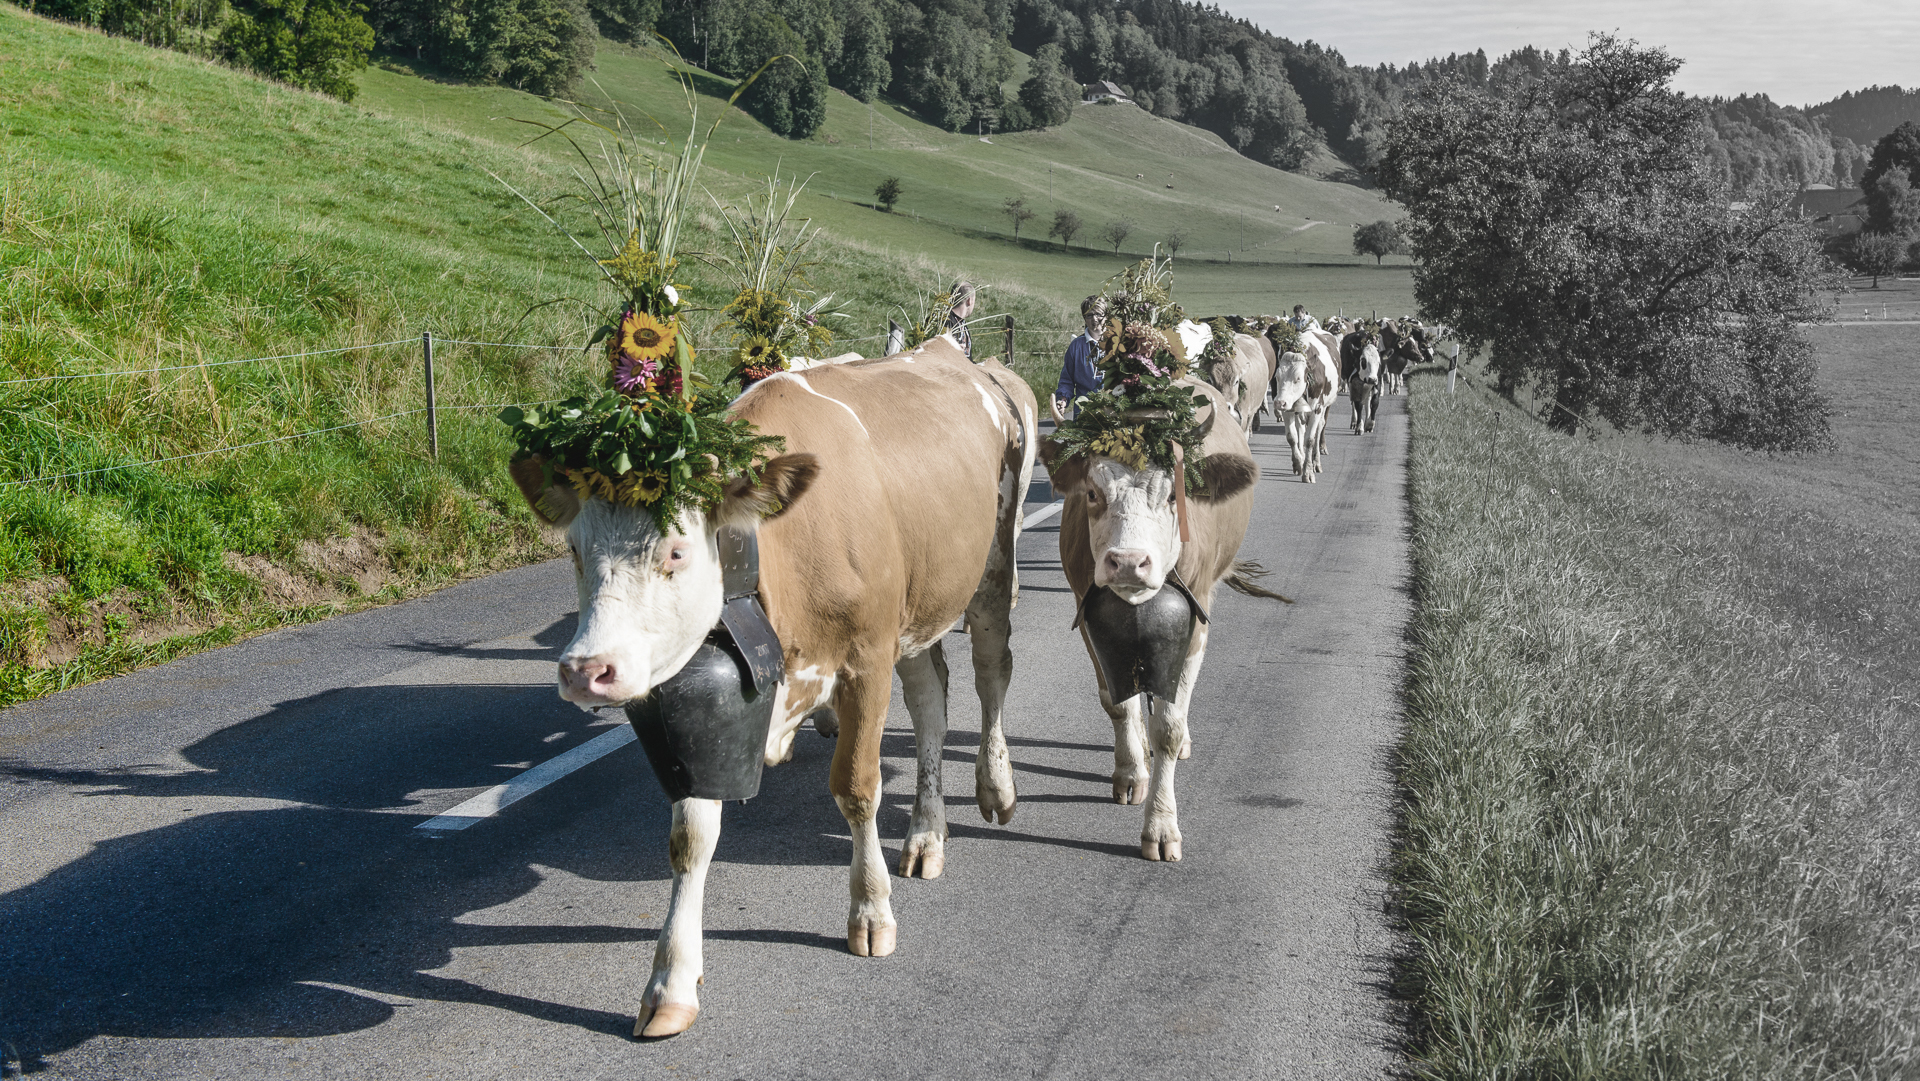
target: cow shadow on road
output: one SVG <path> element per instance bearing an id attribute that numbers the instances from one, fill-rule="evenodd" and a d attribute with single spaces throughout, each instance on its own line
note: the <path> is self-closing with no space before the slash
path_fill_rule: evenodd
<path id="1" fill-rule="evenodd" d="M 192 1039 L 334 1035 L 379 1026 L 402 1008 L 387 997 L 477 1004 L 616 1037 L 630 1032 L 632 1015 L 506 992 L 443 973 L 461 949 L 549 944 L 625 949 L 654 940 L 658 923 L 626 908 L 665 914 L 670 806 L 632 743 L 486 821 L 438 840 L 415 828 L 428 814 L 603 733 L 619 714 L 596 717 L 557 700 L 550 686 L 428 686 L 350 687 L 277 704 L 265 713 L 213 733 L 180 752 L 195 769 L 146 767 L 94 771 L 0 764 L 0 774 L 68 787 L 100 802 L 102 818 L 131 825 L 36 880 L 0 897 L 0 1034 L 27 1055 L 28 1069 L 95 1036 Z M 797 743 L 795 762 L 766 772 L 760 797 L 727 808 L 718 861 L 745 864 L 847 866 L 846 826 L 825 789 L 832 741 L 810 738 Z M 526 898 L 555 872 L 643 892 L 592 894 L 568 922 L 524 924 L 485 911 Z M 708 938 L 845 950 L 843 938 L 774 926 L 710 930 Z M 645 945 L 622 975 L 636 998 L 645 980 Z M 836 931 L 845 911 L 831 904 L 816 915 L 822 931 Z M 595 920 L 592 909 L 604 903 L 615 918 Z"/>

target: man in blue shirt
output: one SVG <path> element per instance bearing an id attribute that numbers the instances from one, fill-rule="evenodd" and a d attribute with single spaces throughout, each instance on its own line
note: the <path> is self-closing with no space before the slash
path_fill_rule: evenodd
<path id="1" fill-rule="evenodd" d="M 1097 352 L 1097 339 L 1105 319 L 1105 307 L 1103 297 L 1091 296 L 1084 301 L 1081 309 L 1085 326 L 1084 332 L 1074 337 L 1067 347 L 1060 377 L 1054 396 L 1061 401 L 1063 413 L 1077 397 L 1099 389 L 1102 381 L 1092 362 Z"/>

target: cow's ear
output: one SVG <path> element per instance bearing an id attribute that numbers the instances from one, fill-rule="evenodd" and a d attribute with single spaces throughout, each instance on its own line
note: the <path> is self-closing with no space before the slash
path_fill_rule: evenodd
<path id="1" fill-rule="evenodd" d="M 1258 478 L 1258 466 L 1250 456 L 1230 453 L 1208 454 L 1199 467 L 1204 489 L 1191 494 L 1196 502 L 1215 503 L 1230 499 L 1249 489 Z"/>
<path id="2" fill-rule="evenodd" d="M 715 525 L 753 529 L 758 523 L 781 516 L 807 492 L 821 470 L 818 458 L 810 453 L 792 453 L 773 458 L 762 470 L 757 483 L 740 474 L 727 483 L 722 502 L 715 515 Z"/>
<path id="3" fill-rule="evenodd" d="M 1068 451 L 1053 439 L 1041 440 L 1038 450 L 1039 457 L 1048 470 L 1050 486 L 1056 495 L 1068 493 L 1085 484 L 1088 476 L 1087 457 L 1083 455 L 1067 456 Z"/>
<path id="4" fill-rule="evenodd" d="M 550 478 L 543 460 L 537 456 L 513 462 L 509 465 L 509 474 L 525 498 L 536 517 L 548 525 L 563 528 L 569 524 L 579 512 L 581 504 L 574 490 L 560 478 Z"/>

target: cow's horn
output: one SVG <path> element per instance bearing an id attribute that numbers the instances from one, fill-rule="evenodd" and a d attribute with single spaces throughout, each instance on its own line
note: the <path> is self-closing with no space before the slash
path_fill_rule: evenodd
<path id="1" fill-rule="evenodd" d="M 1066 419 L 1063 414 L 1058 397 L 1053 395 L 1049 395 L 1050 408 L 1052 413 L 1053 418 L 1057 426 L 1065 423 Z"/>
<path id="2" fill-rule="evenodd" d="M 1209 410 L 1206 420 L 1198 428 L 1192 443 L 1197 446 L 1203 443 L 1217 419 L 1219 410 L 1217 406 Z"/>

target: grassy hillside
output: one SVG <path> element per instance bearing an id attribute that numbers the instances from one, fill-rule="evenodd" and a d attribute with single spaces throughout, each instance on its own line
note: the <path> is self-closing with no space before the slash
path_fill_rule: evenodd
<path id="1" fill-rule="evenodd" d="M 1920 1029 L 1920 802 L 1916 659 L 1920 644 L 1920 518 L 1913 477 L 1920 448 L 1901 412 L 1920 392 L 1920 373 L 1903 364 L 1911 327 L 1836 327 L 1814 331 L 1823 383 L 1837 405 L 1835 453 L 1785 459 L 1622 437 L 1596 442 L 1552 434 L 1509 404 L 1467 385 L 1450 400 L 1441 377 L 1415 380 L 1411 477 L 1416 611 L 1402 778 L 1410 796 L 1399 870 L 1414 953 L 1405 973 L 1421 1019 L 1411 1049 L 1426 1075 L 1453 1078 L 1809 1078 L 1906 1076 Z"/>
<path id="2" fill-rule="evenodd" d="M 937 256 L 980 277 L 1012 283 L 1075 304 L 1122 264 L 1177 229 L 1186 234 L 1180 296 L 1194 311 L 1269 310 L 1302 302 L 1329 311 L 1342 305 L 1404 311 L 1411 307 L 1404 259 L 1381 273 L 1353 274 L 1374 261 L 1350 254 L 1355 224 L 1401 215 L 1374 192 L 1274 170 L 1236 154 L 1210 132 L 1154 117 L 1133 106 L 1079 106 L 1071 123 L 1057 129 L 981 138 L 942 131 L 883 99 L 871 108 L 836 90 L 831 92 L 827 122 L 816 136 L 800 142 L 779 137 L 736 109 L 709 153 L 709 164 L 731 176 L 763 176 L 772 168 L 812 179 L 803 209 L 836 235 L 880 252 Z M 540 133 L 517 120 L 561 121 L 567 114 L 553 103 L 503 89 L 450 86 L 376 67 L 363 74 L 359 105 L 482 137 L 520 143 Z M 659 54 L 603 42 L 582 104 L 660 121 L 663 139 L 680 138 L 687 130 L 681 94 Z M 1056 208 L 1076 211 L 1086 225 L 1070 253 L 1046 236 Z M 873 187 L 889 175 L 901 178 L 905 197 L 891 215 L 871 207 Z M 1014 244 L 1002 204 L 1019 197 L 1038 213 Z M 704 75 L 700 81 L 705 115 L 723 106 L 731 82 Z M 1136 226 L 1118 254 L 1095 233 L 1123 215 Z M 565 158 L 565 145 L 546 139 L 535 147 Z"/>
<path id="3" fill-rule="evenodd" d="M 572 189 L 555 160 L 407 117 L 364 110 L 273 85 L 198 60 L 47 22 L 0 5 L 0 104 L 8 136 L 0 160 L 0 512 L 0 704 L 270 625 L 412 591 L 551 552 L 503 476 L 507 442 L 491 414 L 500 403 L 553 399 L 598 378 L 577 350 L 605 303 L 580 256 L 487 174 L 490 170 L 543 200 Z M 873 329 L 955 269 L 930 259 L 889 257 L 844 244 L 824 251 L 816 282 L 851 303 L 859 332 Z M 428 329 L 441 338 L 536 344 L 544 349 L 443 346 L 437 359 L 442 453 L 426 457 L 418 336 Z M 1061 309 L 1009 283 L 992 296 L 1024 326 L 1064 339 Z M 696 303 L 718 309 L 734 292 L 716 269 L 693 266 L 686 282 Z M 692 248 L 720 250 L 709 223 L 698 227 Z M 696 324 L 703 349 L 718 344 Z"/>

